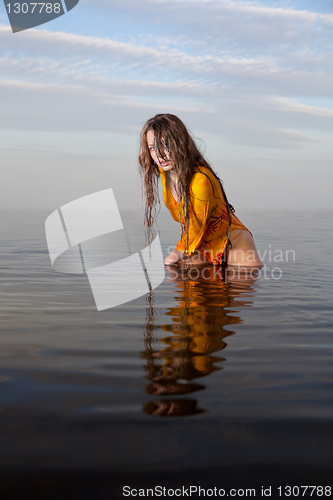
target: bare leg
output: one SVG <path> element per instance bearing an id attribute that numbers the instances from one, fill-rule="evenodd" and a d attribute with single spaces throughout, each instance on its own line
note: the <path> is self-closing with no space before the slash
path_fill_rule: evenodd
<path id="1" fill-rule="evenodd" d="M 230 237 L 232 245 L 232 249 L 228 249 L 228 265 L 237 265 L 253 267 L 262 267 L 263 265 L 255 245 L 254 240 L 252 236 L 248 231 L 244 230 L 235 230 L 230 233 Z"/>

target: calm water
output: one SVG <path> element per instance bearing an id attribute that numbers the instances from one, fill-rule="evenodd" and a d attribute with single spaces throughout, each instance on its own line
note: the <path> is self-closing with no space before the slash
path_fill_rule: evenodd
<path id="1" fill-rule="evenodd" d="M 51 268 L 44 232 L 44 221 L 50 212 L 1 212 L 1 344 L 0 359 L 1 485 L 3 498 L 90 498 L 122 498 L 123 485 L 153 487 L 158 484 L 174 488 L 180 485 L 193 484 L 214 488 L 257 488 L 258 499 L 261 486 L 273 486 L 271 498 L 279 498 L 276 486 L 309 484 L 326 485 L 332 483 L 333 461 L 332 266 L 332 212 L 273 212 L 239 214 L 240 218 L 254 233 L 257 245 L 266 265 L 266 272 L 250 277 L 214 274 L 214 268 L 207 268 L 203 279 L 194 269 L 189 276 L 181 270 L 168 271 L 165 281 L 149 295 L 112 309 L 97 312 L 87 276 L 58 273 Z M 163 249 L 176 242 L 178 229 L 168 214 L 162 213 L 159 224 Z M 141 230 L 132 214 L 132 236 L 140 240 Z"/>

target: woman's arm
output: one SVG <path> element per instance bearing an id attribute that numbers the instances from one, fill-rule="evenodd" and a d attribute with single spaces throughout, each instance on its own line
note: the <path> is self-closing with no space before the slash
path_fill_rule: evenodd
<path id="1" fill-rule="evenodd" d="M 190 255 L 199 247 L 203 236 L 207 228 L 210 210 L 213 205 L 214 198 L 210 181 L 206 176 L 200 173 L 198 173 L 193 176 L 193 180 L 191 184 L 191 205 L 188 223 L 188 245 L 186 245 L 187 231 L 185 230 L 175 248 L 165 260 L 165 264 L 168 265 L 177 264 L 185 255 L 186 246 L 188 246 L 187 250 L 187 254 Z"/>
<path id="2" fill-rule="evenodd" d="M 176 245 L 176 249 L 181 252 L 187 251 L 189 257 L 200 245 L 203 237 L 208 225 L 209 215 L 213 206 L 214 206 L 212 188 L 210 181 L 204 174 L 198 173 L 193 176 L 193 178 L 190 189 L 190 210 L 189 217 L 180 240 Z"/>

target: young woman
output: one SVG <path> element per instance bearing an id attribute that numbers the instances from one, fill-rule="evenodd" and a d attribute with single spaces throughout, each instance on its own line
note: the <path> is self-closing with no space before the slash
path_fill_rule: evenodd
<path id="1" fill-rule="evenodd" d="M 156 205 L 159 201 L 158 180 L 162 180 L 165 205 L 170 211 L 173 218 L 181 224 L 181 238 L 174 250 L 165 258 L 165 265 L 171 265 L 184 262 L 197 264 L 206 263 L 221 265 L 224 259 L 230 265 L 261 267 L 262 262 L 258 253 L 251 233 L 234 214 L 234 210 L 228 201 L 220 179 L 200 153 L 186 127 L 177 116 L 170 114 L 159 114 L 146 122 L 142 130 L 139 162 L 146 199 L 145 220 L 148 242 L 152 241 L 153 226 L 156 215 Z"/>

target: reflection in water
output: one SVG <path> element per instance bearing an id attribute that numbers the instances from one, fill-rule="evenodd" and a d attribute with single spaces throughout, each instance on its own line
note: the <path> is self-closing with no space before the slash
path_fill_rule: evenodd
<path id="1" fill-rule="evenodd" d="M 205 411 L 197 407 L 197 401 L 192 399 L 166 399 L 164 400 L 160 400 L 150 401 L 143 406 L 143 411 L 148 414 L 154 416 L 180 416 L 191 415 L 201 413 Z"/>
<path id="2" fill-rule="evenodd" d="M 156 311 L 154 307 L 153 291 L 147 297 L 146 318 L 144 336 L 145 350 L 140 354 L 145 360 L 145 374 L 150 383 L 146 388 L 147 393 L 156 396 L 163 396 L 163 399 L 156 399 L 145 404 L 143 408 L 143 412 L 156 416 L 181 416 L 197 414 L 206 411 L 199 408 L 197 400 L 179 397 L 205 389 L 205 385 L 191 382 L 222 368 L 215 364 L 226 360 L 222 357 L 214 355 L 226 347 L 225 338 L 237 332 L 225 329 L 226 325 L 235 325 L 242 322 L 239 312 L 241 308 L 252 305 L 250 298 L 255 293 L 254 284 L 257 278 L 254 273 L 245 275 L 232 273 L 233 279 L 229 280 L 230 274 L 220 268 L 203 266 L 199 268 L 173 267 L 167 270 L 167 279 L 175 282 L 175 306 L 168 309 L 166 316 L 170 318 L 170 323 L 163 325 L 156 325 Z M 156 335 L 158 328 L 172 334 L 159 339 Z"/>

